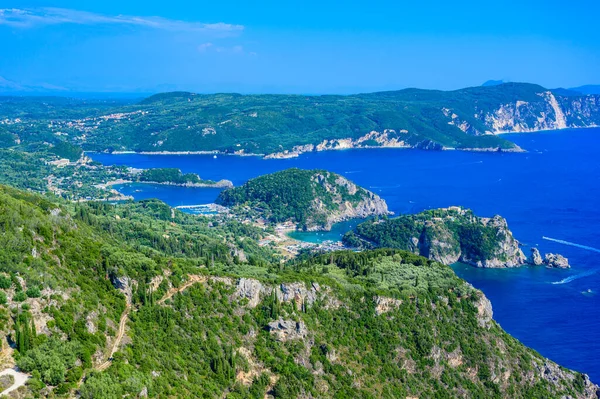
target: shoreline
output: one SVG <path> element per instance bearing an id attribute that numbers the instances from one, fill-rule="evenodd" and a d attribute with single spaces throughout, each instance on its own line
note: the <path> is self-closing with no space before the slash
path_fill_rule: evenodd
<path id="1" fill-rule="evenodd" d="M 432 150 L 421 149 L 416 146 L 363 146 L 359 147 L 329 148 L 321 150 L 303 151 L 287 150 L 283 152 L 271 153 L 267 154 L 261 153 L 230 153 L 217 150 L 181 151 L 136 151 L 126 150 L 109 152 L 107 151 L 83 151 L 87 154 L 102 154 L 127 155 L 131 154 L 140 155 L 217 155 L 228 156 L 251 157 L 261 157 L 264 159 L 290 159 L 299 157 L 301 155 L 315 152 L 338 151 L 351 150 L 374 149 L 418 150 L 429 151 L 436 151 Z M 528 152 L 515 144 L 516 148 L 503 149 L 499 147 L 463 148 L 447 147 L 443 146 L 439 151 L 456 151 L 479 152 L 523 153 Z M 498 131 L 493 133 L 494 136 L 517 134 L 524 134 L 586 129 L 600 128 L 600 125 L 592 125 L 590 126 L 572 127 L 518 131 Z"/>
<path id="2" fill-rule="evenodd" d="M 199 188 L 229 188 L 233 187 L 233 183 L 231 181 L 223 179 L 213 184 L 201 183 L 184 183 L 162 182 L 140 181 L 127 180 L 121 179 L 117 179 L 119 180 L 109 181 L 110 182 L 95 185 L 95 187 L 100 188 L 106 189 L 111 186 L 123 184 L 133 184 L 137 183 L 141 184 L 158 185 L 174 186 L 178 187 Z"/>
<path id="3" fill-rule="evenodd" d="M 499 135 L 522 134 L 538 133 L 551 132 L 568 130 L 591 129 L 596 128 L 600 128 L 600 125 L 591 125 L 589 126 L 569 127 L 550 129 L 525 130 L 523 131 L 498 131 L 493 133 L 493 135 Z"/>
<path id="4" fill-rule="evenodd" d="M 280 160 L 297 158 L 302 155 L 306 154 L 336 151 L 363 150 L 410 150 L 433 151 L 454 151 L 477 152 L 487 152 L 491 153 L 495 152 L 510 153 L 526 153 L 527 151 L 519 147 L 506 149 L 498 147 L 464 148 L 444 147 L 438 150 L 428 150 L 419 148 L 415 146 L 389 147 L 391 146 L 367 146 L 363 147 L 341 148 L 333 148 L 317 151 L 295 152 L 287 154 L 279 153 L 264 154 L 252 153 L 242 154 L 221 152 L 216 150 L 212 151 L 174 151 L 152 152 L 142 151 L 138 152 L 134 151 L 115 151 L 111 152 L 95 151 L 83 151 L 87 154 L 129 155 L 171 155 L 175 156 L 194 155 L 215 155 L 245 157 L 260 157 L 264 160 Z M 523 134 L 520 133 L 510 132 L 516 134 Z"/>

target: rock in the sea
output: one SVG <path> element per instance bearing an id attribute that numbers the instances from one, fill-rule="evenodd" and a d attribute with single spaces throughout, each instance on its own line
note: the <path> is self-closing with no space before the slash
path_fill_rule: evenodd
<path id="1" fill-rule="evenodd" d="M 559 254 L 555 254 L 549 253 L 545 255 L 544 263 L 545 263 L 547 267 L 554 268 L 570 268 L 570 266 L 567 258 Z"/>
<path id="2" fill-rule="evenodd" d="M 531 255 L 529 261 L 532 265 L 538 266 L 543 264 L 544 262 L 538 249 L 532 246 L 531 251 Z"/>

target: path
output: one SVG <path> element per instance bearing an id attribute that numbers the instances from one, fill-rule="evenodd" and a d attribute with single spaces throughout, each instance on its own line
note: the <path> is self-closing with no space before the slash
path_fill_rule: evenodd
<path id="1" fill-rule="evenodd" d="M 179 287 L 175 288 L 171 288 L 165 295 L 164 297 L 160 299 L 157 303 L 162 304 L 167 300 L 171 298 L 176 294 L 181 292 L 193 285 L 200 282 L 207 282 L 207 276 L 194 275 L 190 275 L 189 280 Z"/>
<path id="2" fill-rule="evenodd" d="M 128 319 L 129 312 L 131 308 L 130 301 L 127 301 L 126 307 L 122 315 L 120 320 L 118 332 L 114 342 L 107 360 L 103 363 L 97 366 L 96 369 L 100 371 L 106 370 L 112 363 L 114 353 L 118 350 L 122 340 L 125 334 L 125 330 Z"/>
<path id="3" fill-rule="evenodd" d="M 25 384 L 30 377 L 28 374 L 23 373 L 11 368 L 12 369 L 7 369 L 1 372 L 0 373 L 0 377 L 5 375 L 9 375 L 13 376 L 14 380 L 13 385 L 1 392 L 0 391 L 0 396 L 8 395 L 12 391 L 16 390 Z"/>

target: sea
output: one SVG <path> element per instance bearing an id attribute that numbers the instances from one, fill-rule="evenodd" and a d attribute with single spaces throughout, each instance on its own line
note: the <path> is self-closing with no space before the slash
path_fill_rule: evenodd
<path id="1" fill-rule="evenodd" d="M 483 291 L 493 304 L 494 318 L 509 333 L 528 346 L 563 366 L 589 374 L 593 382 L 600 382 L 600 128 L 503 135 L 527 151 L 523 153 L 502 153 L 447 151 L 424 151 L 408 149 L 371 149 L 332 151 L 304 154 L 295 159 L 267 160 L 256 157 L 217 155 L 159 155 L 91 153 L 92 158 L 106 165 L 125 165 L 137 168 L 172 167 L 199 174 L 201 178 L 214 180 L 229 179 L 237 186 L 254 177 L 292 167 L 308 169 L 318 168 L 333 171 L 376 193 L 386 200 L 390 209 L 397 214 L 415 213 L 426 209 L 458 205 L 470 208 L 479 216 L 503 215 L 528 256 L 531 247 L 537 247 L 543 253 L 560 253 L 569 258 L 572 268 L 568 270 L 549 269 L 542 267 L 524 267 L 512 269 L 478 269 L 467 265 L 457 264 L 452 266 L 458 275 Z M 142 184 L 129 184 L 115 187 L 120 191 L 137 199 L 158 198 L 173 206 L 212 203 L 218 195 L 220 189 L 179 187 Z M 329 233 L 299 233 L 296 238 L 311 241 L 336 240 L 355 223 L 351 221 L 337 226 Z"/>

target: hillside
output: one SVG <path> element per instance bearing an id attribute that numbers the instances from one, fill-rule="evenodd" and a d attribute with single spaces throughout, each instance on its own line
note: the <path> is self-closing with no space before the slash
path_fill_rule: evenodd
<path id="1" fill-rule="evenodd" d="M 137 104 L 102 101 L 91 101 L 44 98 L 0 98 L 0 124 L 22 143 L 68 141 L 87 150 L 107 151 L 126 150 L 152 152 L 175 151 L 214 151 L 244 154 L 265 154 L 275 157 L 292 157 L 304 152 L 345 148 L 380 147 L 439 149 L 445 148 L 518 151 L 519 147 L 495 134 L 506 132 L 520 132 L 600 125 L 600 96 L 552 91 L 533 84 L 506 83 L 501 85 L 469 88 L 453 91 L 442 91 L 414 89 L 347 96 L 259 95 L 219 94 L 207 95 L 179 92 L 154 95 Z"/>
<path id="2" fill-rule="evenodd" d="M 474 215 L 472 211 L 456 207 L 444 209 L 429 210 L 415 215 L 403 215 L 393 219 L 372 220 L 362 223 L 344 236 L 344 242 L 353 247 L 386 247 L 404 249 L 445 264 L 452 264 L 458 261 L 480 267 L 517 267 L 526 263 L 526 258 L 508 227 L 505 219 L 499 216 L 491 218 L 481 218 Z"/>
<path id="3" fill-rule="evenodd" d="M 423 397 L 595 398 L 597 387 L 584 375 L 564 369 L 510 338 L 493 320 L 491 305 L 483 294 L 455 276 L 451 268 L 405 251 L 379 250 L 356 253 L 345 251 L 301 257 L 283 268 L 252 244 L 259 238 L 249 226 L 210 224 L 206 218 L 184 215 L 155 200 L 115 206 L 104 204 L 56 204 L 52 200 L 0 186 L 0 221 L 3 227 L 0 291 L 1 332 L 17 345 L 14 351 L 3 345 L 3 364 L 10 367 L 12 354 L 23 371 L 33 375 L 28 384 L 12 394 L 19 397 L 72 397 L 113 399 L 125 397 L 207 397 L 254 398 L 269 395 L 275 398 L 314 397 L 328 398 Z M 236 255 L 242 247 L 257 258 L 244 262 Z"/>
<path id="4" fill-rule="evenodd" d="M 300 230 L 329 230 L 334 223 L 353 218 L 363 218 L 368 216 L 388 214 L 387 204 L 375 194 L 356 185 L 342 176 L 323 170 L 304 170 L 293 168 L 249 180 L 242 186 L 229 189 L 221 192 L 216 202 L 221 205 L 238 208 L 237 213 L 243 207 L 272 223 L 292 222 Z"/>

